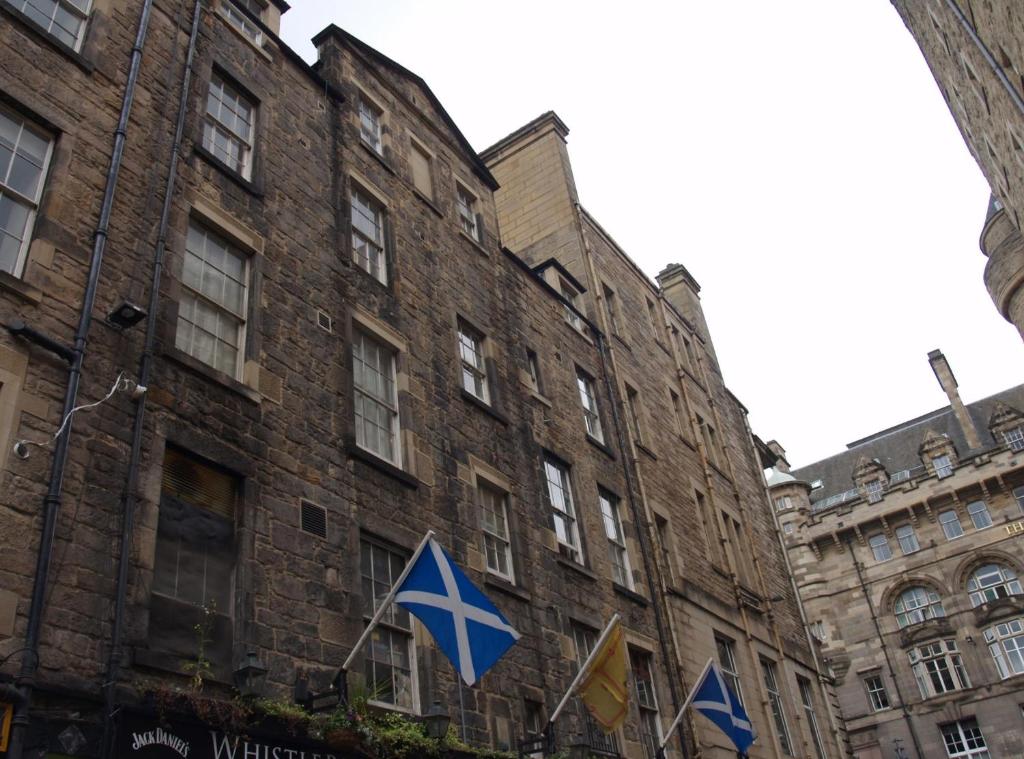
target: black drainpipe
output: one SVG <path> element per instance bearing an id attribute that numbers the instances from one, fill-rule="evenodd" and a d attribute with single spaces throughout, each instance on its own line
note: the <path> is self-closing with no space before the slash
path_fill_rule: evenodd
<path id="1" fill-rule="evenodd" d="M 610 377 L 610 368 L 607 361 L 605 340 L 601 332 L 594 328 L 593 332 L 602 365 L 602 373 L 610 404 L 612 419 L 623 463 L 623 469 L 627 486 L 627 495 L 634 524 L 637 528 L 637 540 L 645 568 L 662 655 L 670 674 L 668 683 L 673 704 L 673 718 L 680 704 L 679 695 L 676 684 L 676 660 L 669 652 L 668 639 L 669 634 L 662 613 L 661 604 L 664 600 L 653 576 L 656 566 L 651 556 L 647 542 L 649 535 L 648 524 L 634 494 L 638 489 L 632 475 L 628 444 L 618 411 L 618 397 Z M 689 755 L 686 740 L 685 722 L 679 725 L 678 736 L 684 759 L 688 759 Z"/>
<path id="2" fill-rule="evenodd" d="M 137 83 L 153 0 L 145 0 L 140 16 L 137 34 L 131 51 L 130 66 L 114 141 L 98 223 L 95 233 L 88 277 L 73 346 L 73 356 L 69 370 L 61 421 L 65 420 L 76 405 L 88 337 L 108 234 L 109 224 L 125 146 L 127 128 Z M 47 495 L 44 500 L 44 518 L 25 636 L 25 650 L 16 684 L 23 698 L 15 703 L 7 759 L 23 759 L 26 730 L 29 722 L 29 712 L 38 664 L 38 647 L 45 604 L 49 566 L 51 561 L 57 521 L 61 505 L 64 472 L 68 456 L 72 425 L 70 420 L 57 442 L 52 463 Z"/>
<path id="3" fill-rule="evenodd" d="M 116 688 L 120 678 L 124 621 L 131 547 L 133 536 L 137 489 L 144 430 L 146 395 L 141 395 L 137 400 L 132 432 L 132 439 L 125 490 L 123 494 L 123 512 L 120 542 L 114 616 L 112 625 L 111 644 L 104 687 L 104 728 L 100 757 L 113 756 L 113 746 Z M 194 10 L 180 93 L 177 118 L 153 261 L 146 333 L 139 365 L 138 386 L 149 387 L 156 333 L 158 308 L 168 226 L 171 212 L 189 96 L 192 69 L 201 15 L 201 0 L 196 0 Z"/>
<path id="4" fill-rule="evenodd" d="M 899 685 L 887 645 L 883 636 L 878 618 L 868 590 L 864 580 L 861 565 L 854 554 L 851 542 L 847 539 L 845 543 L 858 577 L 858 582 L 867 603 L 878 639 L 879 644 L 885 657 L 890 676 L 900 703 L 900 711 L 908 727 L 918 757 L 925 758 L 912 720 L 907 708 L 905 699 Z"/>

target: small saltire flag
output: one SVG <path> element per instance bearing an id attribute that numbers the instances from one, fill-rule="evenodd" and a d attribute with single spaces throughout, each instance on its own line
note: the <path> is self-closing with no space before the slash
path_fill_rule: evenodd
<path id="1" fill-rule="evenodd" d="M 578 692 L 591 714 L 605 733 L 611 733 L 621 726 L 628 713 L 628 698 L 629 694 L 627 677 L 628 661 L 625 639 L 620 623 L 616 620 L 613 628 L 608 634 L 600 648 L 592 655 L 592 662 L 587 673 L 579 686 Z"/>
<path id="2" fill-rule="evenodd" d="M 493 604 L 467 577 L 435 540 L 431 537 L 396 592 L 395 602 L 417 617 L 425 626 L 467 684 L 471 687 L 521 636 Z"/>
<path id="3" fill-rule="evenodd" d="M 744 754 L 756 737 L 747 714 L 742 705 L 727 685 L 717 664 L 712 661 L 706 669 L 702 678 L 694 687 L 692 694 L 692 706 L 717 725 L 732 741 L 740 754 Z"/>

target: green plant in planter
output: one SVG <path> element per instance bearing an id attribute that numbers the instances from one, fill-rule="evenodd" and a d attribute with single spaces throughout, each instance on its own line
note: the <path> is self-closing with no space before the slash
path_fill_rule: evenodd
<path id="1" fill-rule="evenodd" d="M 410 759 L 422 757 L 439 757 L 441 745 L 438 740 L 428 737 L 422 723 L 414 721 L 399 713 L 390 712 L 372 718 L 372 745 L 380 755 L 389 759 Z"/>
<path id="2" fill-rule="evenodd" d="M 212 664 L 206 655 L 206 647 L 211 641 L 211 633 L 213 628 L 216 605 L 213 601 L 208 605 L 201 605 L 202 615 L 200 621 L 192 627 L 196 635 L 196 651 L 194 659 L 183 664 L 183 670 L 190 675 L 190 689 L 193 694 L 198 694 L 202 691 L 205 679 L 212 676 Z"/>

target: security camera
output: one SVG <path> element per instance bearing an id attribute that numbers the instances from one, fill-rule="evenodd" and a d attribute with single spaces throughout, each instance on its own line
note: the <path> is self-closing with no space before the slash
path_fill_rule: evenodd
<path id="1" fill-rule="evenodd" d="M 20 440 L 15 442 L 13 449 L 15 455 L 24 460 L 28 458 L 30 453 L 28 445 L 23 441 Z"/>

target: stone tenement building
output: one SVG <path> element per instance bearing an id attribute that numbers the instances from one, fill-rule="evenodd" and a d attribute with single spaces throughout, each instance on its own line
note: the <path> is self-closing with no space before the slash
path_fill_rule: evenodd
<path id="1" fill-rule="evenodd" d="M 173 695 L 200 676 L 203 699 L 228 699 L 258 662 L 266 671 L 264 695 L 283 700 L 328 687 L 382 597 L 428 528 L 504 612 L 523 638 L 474 689 L 461 688 L 427 632 L 404 613 L 390 614 L 345 677 L 351 694 L 361 686 L 379 708 L 419 715 L 439 707 L 464 723 L 468 743 L 505 750 L 543 726 L 605 622 L 618 611 L 627 631 L 634 695 L 625 728 L 605 739 L 575 702 L 555 727 L 559 748 L 578 743 L 603 754 L 648 758 L 706 659 L 715 655 L 743 697 L 760 737 L 751 757 L 841 757 L 846 751 L 772 524 L 758 456 L 743 408 L 722 382 L 693 278 L 676 264 L 651 283 L 576 201 L 560 120 L 547 114 L 478 156 L 422 79 L 333 25 L 316 36 L 317 64 L 308 66 L 277 37 L 284 0 L 0 0 L 0 323 L 0 648 L 0 702 L 13 706 L 9 757 L 130 755 L 153 742 L 194 759 L 220 756 L 214 706 L 183 713 Z M 250 734 L 265 757 L 349 755 L 266 725 Z M 670 756 L 732 757 L 720 732 L 698 717 L 668 747 Z"/>
<path id="2" fill-rule="evenodd" d="M 1024 596 L 1019 578 L 1024 560 L 1024 384 L 967 406 L 960 400 L 954 375 L 940 351 L 928 355 L 938 380 L 950 399 L 949 406 L 851 443 L 845 452 L 790 472 L 780 446 L 768 443 L 782 457 L 768 480 L 776 515 L 805 611 L 836 681 L 836 692 L 856 759 L 955 757 L 977 759 L 1024 756 L 1024 720 L 1021 709 L 1021 684 L 1024 673 Z"/>
<path id="3" fill-rule="evenodd" d="M 1024 212 L 1024 6 L 1015 0 L 891 0 L 919 46 L 975 160 L 988 181 L 993 195 L 981 237 L 981 250 L 988 258 L 984 276 L 986 286 L 999 312 L 1024 335 L 1024 240 L 1020 233 Z"/>

